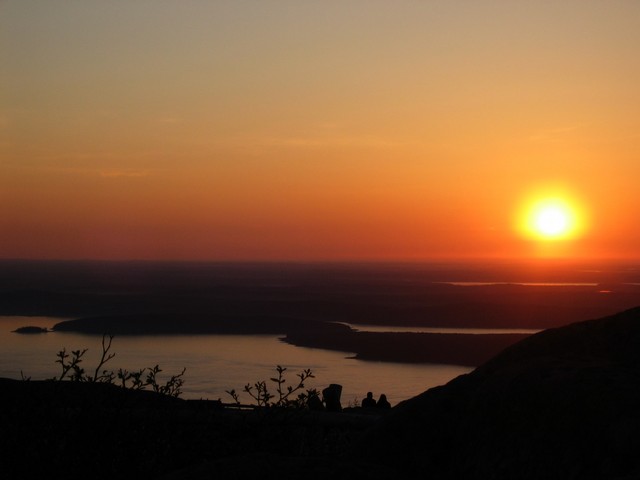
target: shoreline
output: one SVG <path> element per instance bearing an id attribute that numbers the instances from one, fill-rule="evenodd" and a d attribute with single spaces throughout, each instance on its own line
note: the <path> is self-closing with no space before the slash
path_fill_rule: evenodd
<path id="1" fill-rule="evenodd" d="M 341 335 L 337 335 L 297 332 L 289 334 L 282 340 L 296 346 L 353 352 L 356 359 L 366 361 L 379 361 L 397 363 L 426 363 L 475 367 L 485 362 L 506 348 L 530 336 L 529 334 L 486 334 L 482 335 L 457 333 L 457 334 L 390 332 L 360 332 L 352 331 Z"/>
<path id="2" fill-rule="evenodd" d="M 247 335 L 274 334 L 283 342 L 296 346 L 352 353 L 357 360 L 417 364 L 424 363 L 454 365 L 473 367 L 479 365 L 506 348 L 531 335 L 514 333 L 502 334 L 427 333 L 399 332 L 361 332 L 341 323 L 308 320 L 286 317 L 243 317 L 209 318 L 201 316 L 185 316 L 176 321 L 176 315 L 127 315 L 123 316 L 111 316 L 91 317 L 62 322 L 55 325 L 52 330 L 99 335 L 105 334 L 116 335 L 194 334 Z"/>

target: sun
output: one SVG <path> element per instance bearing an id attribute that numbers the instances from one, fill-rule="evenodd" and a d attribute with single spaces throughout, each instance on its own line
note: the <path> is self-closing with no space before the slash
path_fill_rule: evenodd
<path id="1" fill-rule="evenodd" d="M 528 199 L 518 216 L 519 229 L 523 235 L 531 239 L 541 241 L 558 241 L 574 239 L 582 235 L 585 229 L 584 215 L 581 210 L 578 202 L 566 195 L 537 195 Z"/>
<path id="2" fill-rule="evenodd" d="M 558 203 L 551 203 L 541 205 L 534 211 L 532 220 L 534 229 L 541 237 L 554 238 L 561 237 L 569 233 L 572 227 L 572 213 L 565 205 Z"/>

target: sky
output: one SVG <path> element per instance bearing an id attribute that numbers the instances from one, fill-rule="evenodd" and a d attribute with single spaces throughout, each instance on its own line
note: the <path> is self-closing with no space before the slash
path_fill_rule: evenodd
<path id="1" fill-rule="evenodd" d="M 340 0 L 206 1 L 0 0 L 0 258 L 154 260 L 418 260 L 468 258 L 533 258 L 544 255 L 577 258 L 638 258 L 640 241 L 640 1 L 418 1 Z M 569 204 L 575 230 L 562 238 L 546 238 L 521 226 L 532 205 L 550 196 Z"/>

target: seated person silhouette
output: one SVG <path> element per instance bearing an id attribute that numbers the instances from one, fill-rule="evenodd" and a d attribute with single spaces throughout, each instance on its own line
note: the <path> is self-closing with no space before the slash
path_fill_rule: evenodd
<path id="1" fill-rule="evenodd" d="M 376 402 L 373 396 L 372 392 L 368 392 L 366 398 L 362 400 L 361 404 L 362 408 L 369 408 L 376 407 Z"/>
<path id="2" fill-rule="evenodd" d="M 391 406 L 387 399 L 385 394 L 381 394 L 379 399 L 377 402 L 377 407 L 383 409 L 389 409 L 392 407 Z"/>

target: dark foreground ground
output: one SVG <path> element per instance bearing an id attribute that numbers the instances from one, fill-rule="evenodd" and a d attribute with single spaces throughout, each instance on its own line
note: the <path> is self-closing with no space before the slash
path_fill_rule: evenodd
<path id="1" fill-rule="evenodd" d="M 126 476 L 169 478 L 328 478 L 539 479 L 640 479 L 640 307 L 597 320 L 581 322 L 539 333 L 519 342 L 470 373 L 398 405 L 387 416 L 283 410 L 243 412 L 216 409 L 213 403 L 173 399 L 146 392 L 133 392 L 106 385 L 2 380 L 0 384 L 3 466 L 28 476 L 112 478 Z"/>
<path id="2" fill-rule="evenodd" d="M 395 469 L 376 464 L 365 459 L 355 459 L 348 453 L 366 430 L 378 420 L 380 414 L 311 412 L 307 410 L 285 409 L 240 410 L 221 407 L 216 401 L 183 400 L 146 391 L 134 391 L 107 384 L 45 381 L 23 381 L 0 379 L 0 395 L 2 399 L 0 449 L 5 469 L 20 473 L 22 478 L 81 478 L 85 476 L 92 478 L 125 478 L 215 478 L 223 474 L 236 478 L 302 478 L 321 479 L 338 470 L 351 478 L 392 478 Z"/>

